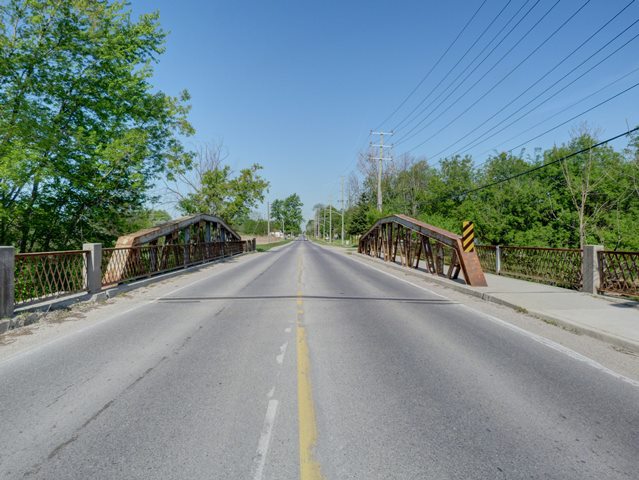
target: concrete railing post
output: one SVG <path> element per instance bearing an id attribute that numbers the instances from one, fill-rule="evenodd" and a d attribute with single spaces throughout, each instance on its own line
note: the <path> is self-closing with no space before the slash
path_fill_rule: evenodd
<path id="1" fill-rule="evenodd" d="M 102 259 L 102 243 L 84 243 L 82 249 L 89 252 L 87 256 L 86 275 L 86 287 L 89 293 L 97 293 L 101 291 L 102 287 L 102 273 L 101 269 Z"/>
<path id="2" fill-rule="evenodd" d="M 496 274 L 499 275 L 501 270 L 501 248 L 498 244 L 498 246 L 496 246 L 495 255 L 496 262 L 495 269 Z"/>
<path id="3" fill-rule="evenodd" d="M 0 246 L 0 318 L 6 317 L 10 317 L 13 315 L 15 292 L 15 281 L 14 277 L 15 269 L 15 249 L 11 246 Z"/>
<path id="4" fill-rule="evenodd" d="M 598 252 L 605 248 L 601 245 L 588 245 L 584 247 L 582 259 L 583 285 L 582 291 L 591 294 L 597 294 L 600 285 L 599 270 Z"/>

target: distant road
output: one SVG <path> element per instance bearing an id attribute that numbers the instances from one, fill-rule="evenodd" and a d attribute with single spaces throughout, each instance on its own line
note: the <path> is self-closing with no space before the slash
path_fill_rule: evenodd
<path id="1" fill-rule="evenodd" d="M 636 479 L 639 471 L 639 388 L 564 350 L 553 348 L 447 299 L 307 241 L 297 241 L 278 249 L 244 258 L 231 268 L 210 268 L 211 275 L 153 301 L 141 300 L 110 318 L 0 363 L 0 478 L 5 479 L 370 479 Z"/>

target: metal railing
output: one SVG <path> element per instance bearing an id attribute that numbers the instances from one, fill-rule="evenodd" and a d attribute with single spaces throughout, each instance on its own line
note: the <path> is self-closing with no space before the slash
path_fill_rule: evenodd
<path id="1" fill-rule="evenodd" d="M 583 286 L 582 263 L 582 249 L 505 246 L 496 247 L 492 246 L 477 246 L 477 251 L 483 269 L 497 274 L 571 289 L 580 290 Z"/>
<path id="2" fill-rule="evenodd" d="M 102 285 L 105 286 L 134 280 L 192 265 L 209 261 L 253 250 L 253 241 L 243 241 L 217 242 L 190 244 L 178 244 L 117 248 L 106 248 L 102 250 Z"/>
<path id="3" fill-rule="evenodd" d="M 541 283 L 579 290 L 582 286 L 582 251 L 578 249 L 546 248 L 534 247 L 507 247 L 500 247 L 501 257 L 500 274 L 512 276 Z"/>
<path id="4" fill-rule="evenodd" d="M 15 254 L 14 279 L 15 283 L 14 300 L 15 305 L 22 305 L 33 302 L 81 292 L 87 289 L 86 275 L 87 251 L 81 250 L 77 251 L 69 251 Z"/>
<path id="5" fill-rule="evenodd" d="M 496 273 L 497 257 L 497 247 L 495 246 L 475 245 L 475 249 L 478 255 L 481 267 L 484 272 Z"/>
<path id="6" fill-rule="evenodd" d="M 599 291 L 603 292 L 634 296 L 639 296 L 639 252 L 609 251 L 597 251 L 598 258 L 600 281 Z"/>

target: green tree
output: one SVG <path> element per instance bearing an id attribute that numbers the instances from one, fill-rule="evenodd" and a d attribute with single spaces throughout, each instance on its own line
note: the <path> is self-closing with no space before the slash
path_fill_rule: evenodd
<path id="1" fill-rule="evenodd" d="M 178 202 L 178 208 L 186 214 L 203 213 L 208 213 L 216 215 L 233 224 L 239 224 L 264 198 L 264 194 L 269 184 L 257 172 L 263 168 L 259 165 L 254 163 L 252 166 L 241 170 L 236 177 L 232 177 L 232 172 L 228 164 L 205 172 L 197 191 L 189 193 Z"/>
<path id="2" fill-rule="evenodd" d="M 160 27 L 157 13 L 144 14 L 134 21 L 126 3 L 91 0 L 9 0 L 0 5 L 0 244 L 14 243 L 23 251 L 77 246 L 85 239 L 108 242 L 114 239 L 109 227 L 119 215 L 127 216 L 141 209 L 150 198 L 149 191 L 160 175 L 183 168 L 191 159 L 178 138 L 194 132 L 186 118 L 189 98 L 186 91 L 176 98 L 154 90 L 150 82 L 154 64 L 163 51 L 166 34 Z"/>
<path id="3" fill-rule="evenodd" d="M 347 234 L 357 236 L 366 232 L 372 225 L 369 221 L 368 217 L 368 213 L 370 209 L 370 202 L 366 193 L 363 193 L 360 197 L 357 204 L 354 209 L 354 210 L 347 223 Z"/>
<path id="4" fill-rule="evenodd" d="M 197 152 L 190 168 L 177 173 L 171 183 L 167 184 L 168 188 L 178 199 L 177 208 L 185 214 L 207 213 L 219 216 L 229 223 L 238 226 L 247 219 L 252 209 L 264 200 L 264 195 L 270 184 L 259 173 L 263 168 L 257 163 L 241 170 L 235 177 L 229 165 L 222 164 L 226 158 L 221 145 L 203 147 Z M 185 187 L 189 189 L 188 193 L 182 193 L 181 188 Z"/>
<path id="5" fill-rule="evenodd" d="M 273 202 L 271 206 L 271 214 L 273 219 L 277 222 L 276 224 L 280 229 L 283 226 L 285 233 L 298 234 L 302 232 L 302 227 L 303 217 L 302 210 L 303 204 L 298 194 L 294 193 L 283 199 L 278 199 Z"/>

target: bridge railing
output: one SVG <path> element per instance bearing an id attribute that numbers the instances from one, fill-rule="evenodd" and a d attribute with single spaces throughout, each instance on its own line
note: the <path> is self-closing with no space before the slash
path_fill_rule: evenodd
<path id="1" fill-rule="evenodd" d="M 218 242 L 156 245 L 118 248 L 104 248 L 99 244 L 84 244 L 83 250 L 29 253 L 16 253 L 14 247 L 0 247 L 0 318 L 11 316 L 16 308 L 47 300 L 85 292 L 98 293 L 103 287 L 146 277 L 196 264 L 255 250 L 255 239 Z"/>
<path id="2" fill-rule="evenodd" d="M 611 251 L 602 250 L 597 252 L 598 258 L 600 282 L 599 290 L 603 292 L 617 294 L 632 296 L 639 296 L 639 252 Z"/>
<path id="3" fill-rule="evenodd" d="M 81 292 L 87 290 L 86 270 L 88 252 L 83 250 L 73 251 L 43 252 L 37 253 L 23 253 L 15 255 L 14 266 L 14 304 L 18 306 L 65 295 Z"/>
<path id="4" fill-rule="evenodd" d="M 475 245 L 475 249 L 477 253 L 483 272 L 497 273 L 497 251 L 498 247 L 494 246 L 482 245 Z"/>
<path id="5" fill-rule="evenodd" d="M 583 276 L 582 272 L 583 254 L 581 249 L 549 248 L 539 247 L 501 246 L 483 246 L 476 246 L 482 268 L 486 271 L 512 277 L 519 278 L 530 281 L 579 290 L 583 288 Z"/>
<path id="6" fill-rule="evenodd" d="M 254 250 L 254 244 L 252 240 L 244 241 L 212 242 L 204 243 L 153 245 L 134 247 L 112 248 L 106 248 L 102 250 L 102 285 L 106 286 L 138 279 L 200 263 Z"/>

